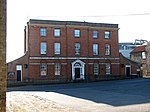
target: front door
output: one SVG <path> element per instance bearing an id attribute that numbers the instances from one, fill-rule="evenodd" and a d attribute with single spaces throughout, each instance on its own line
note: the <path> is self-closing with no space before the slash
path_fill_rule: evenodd
<path id="1" fill-rule="evenodd" d="M 129 77 L 130 77 L 131 73 L 130 67 L 126 67 L 126 76 Z"/>
<path id="2" fill-rule="evenodd" d="M 22 81 L 22 65 L 16 65 L 16 72 L 17 74 L 16 75 L 17 81 Z"/>
<path id="3" fill-rule="evenodd" d="M 17 70 L 17 81 L 21 81 L 21 70 Z"/>
<path id="4" fill-rule="evenodd" d="M 75 68 L 75 78 L 80 78 L 80 68 Z"/>
<path id="5" fill-rule="evenodd" d="M 72 62 L 72 80 L 77 80 L 75 79 L 80 80 L 84 80 L 85 78 L 85 63 L 83 61 L 79 60 L 74 60 L 76 61 Z"/>

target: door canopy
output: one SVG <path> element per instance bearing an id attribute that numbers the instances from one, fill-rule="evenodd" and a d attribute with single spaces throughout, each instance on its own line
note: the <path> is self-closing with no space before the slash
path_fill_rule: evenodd
<path id="1" fill-rule="evenodd" d="M 82 66 L 86 64 L 82 61 L 80 60 L 76 60 L 73 62 L 72 63 L 73 66 L 81 65 Z"/>

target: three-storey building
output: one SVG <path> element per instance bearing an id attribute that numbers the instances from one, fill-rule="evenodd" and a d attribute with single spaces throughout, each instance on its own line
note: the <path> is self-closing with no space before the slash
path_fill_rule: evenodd
<path id="1" fill-rule="evenodd" d="M 121 62 L 120 58 L 118 42 L 118 24 L 93 23 L 88 22 L 66 21 L 41 20 L 31 19 L 27 24 L 25 28 L 25 55 L 19 59 L 16 60 L 8 64 L 9 74 L 12 79 L 19 81 L 28 80 L 36 80 L 59 81 L 64 81 L 69 82 L 67 81 L 82 80 L 95 80 L 106 79 L 110 77 L 125 76 L 125 68 L 122 72 L 120 61 Z M 14 68 L 16 70 L 13 77 Z"/>

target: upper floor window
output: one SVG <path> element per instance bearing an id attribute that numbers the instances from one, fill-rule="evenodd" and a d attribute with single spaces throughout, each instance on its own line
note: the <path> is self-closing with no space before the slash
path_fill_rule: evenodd
<path id="1" fill-rule="evenodd" d="M 80 43 L 75 43 L 75 55 L 80 55 Z"/>
<path id="2" fill-rule="evenodd" d="M 40 28 L 40 36 L 46 36 L 46 28 Z"/>
<path id="3" fill-rule="evenodd" d="M 80 30 L 74 30 L 74 37 L 78 37 L 76 38 L 80 37 Z"/>
<path id="4" fill-rule="evenodd" d="M 96 63 L 95 62 L 93 68 L 94 66 L 93 70 L 94 68 L 94 75 L 98 75 L 99 73 L 99 64 Z"/>
<path id="5" fill-rule="evenodd" d="M 54 43 L 54 54 L 60 54 L 60 43 Z"/>
<path id="6" fill-rule="evenodd" d="M 98 44 L 93 44 L 93 55 L 98 55 Z"/>
<path id="7" fill-rule="evenodd" d="M 40 53 L 44 55 L 45 53 L 46 55 L 46 48 L 47 46 L 45 42 L 41 42 L 40 47 Z"/>
<path id="8" fill-rule="evenodd" d="M 60 75 L 61 69 L 61 64 L 60 63 L 56 63 L 55 66 L 55 75 Z"/>
<path id="9" fill-rule="evenodd" d="M 106 63 L 105 67 L 106 73 L 107 74 L 111 74 L 111 70 L 110 63 Z"/>
<path id="10" fill-rule="evenodd" d="M 54 29 L 54 36 L 56 37 L 60 37 L 60 29 L 56 28 L 58 29 Z"/>
<path id="11" fill-rule="evenodd" d="M 146 59 L 146 52 L 142 52 L 142 59 Z"/>
<path id="12" fill-rule="evenodd" d="M 105 46 L 105 55 L 110 55 L 110 46 L 111 45 L 107 44 Z"/>
<path id="13" fill-rule="evenodd" d="M 98 38 L 98 31 L 93 31 L 93 35 L 92 33 L 93 37 L 94 38 Z"/>
<path id="14" fill-rule="evenodd" d="M 105 31 L 105 37 L 103 38 L 108 39 L 110 38 L 110 32 L 109 31 Z"/>

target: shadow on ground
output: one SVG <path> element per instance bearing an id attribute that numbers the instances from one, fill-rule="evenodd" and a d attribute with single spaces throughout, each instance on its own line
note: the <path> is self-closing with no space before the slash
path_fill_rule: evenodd
<path id="1" fill-rule="evenodd" d="M 8 92 L 15 91 L 26 91 L 30 92 L 34 91 L 34 92 L 38 91 L 45 92 L 53 92 L 69 96 L 77 98 L 79 98 L 91 101 L 98 103 L 102 103 L 114 106 L 124 106 L 128 105 L 141 104 L 150 103 L 150 79 L 135 79 L 133 80 L 127 80 L 109 81 L 100 82 L 90 83 L 72 83 L 68 84 L 52 85 L 47 85 L 33 86 L 29 86 L 8 88 Z"/>

